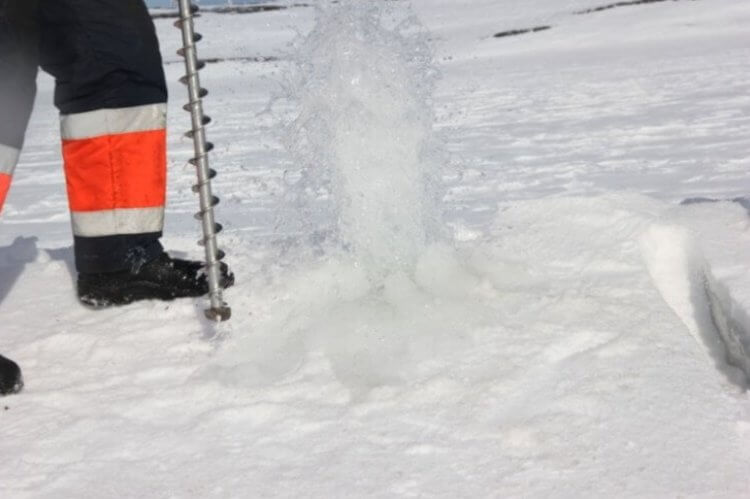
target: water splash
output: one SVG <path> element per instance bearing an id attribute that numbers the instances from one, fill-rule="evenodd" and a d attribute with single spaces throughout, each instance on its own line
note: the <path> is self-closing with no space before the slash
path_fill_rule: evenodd
<path id="1" fill-rule="evenodd" d="M 395 271 L 413 269 L 428 243 L 438 238 L 440 224 L 437 203 L 440 168 L 432 130 L 434 119 L 431 98 L 437 74 L 432 64 L 432 55 L 424 34 L 414 16 L 398 12 L 384 3 L 348 0 L 319 7 L 315 29 L 297 43 L 297 63 L 289 82 L 289 94 L 300 112 L 288 127 L 287 145 L 302 171 L 294 191 L 314 200 L 327 200 L 333 203 L 333 226 L 329 228 L 336 240 L 370 276 L 381 279 Z M 303 216 L 319 221 L 324 218 L 308 211 Z"/>
<path id="2" fill-rule="evenodd" d="M 237 307 L 255 311 L 252 332 L 226 351 L 211 375 L 231 384 L 268 383 L 300 368 L 315 369 L 315 359 L 321 359 L 355 399 L 366 395 L 372 388 L 414 377 L 430 360 L 457 352 L 465 343 L 469 332 L 491 322 L 492 313 L 484 306 L 486 295 L 495 298 L 478 274 L 467 267 L 442 234 L 439 206 L 443 159 L 433 135 L 432 93 L 437 77 L 425 33 L 404 2 L 344 1 L 319 7 L 315 27 L 296 44 L 297 59 L 287 84 L 289 97 L 296 111 L 287 128 L 287 146 L 300 169 L 287 175 L 290 196 L 298 203 L 298 214 L 313 234 L 332 234 L 333 238 L 317 238 L 294 253 L 299 264 L 265 276 L 269 282 L 252 287 L 251 294 L 237 299 Z M 324 250 L 313 259 L 305 256 L 312 246 Z"/>

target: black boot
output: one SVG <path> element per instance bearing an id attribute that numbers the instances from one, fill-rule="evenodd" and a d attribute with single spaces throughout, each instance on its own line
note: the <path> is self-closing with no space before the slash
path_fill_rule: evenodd
<path id="1" fill-rule="evenodd" d="M 201 262 L 183 260 L 171 257 L 166 253 L 162 253 L 159 257 L 143 265 L 134 271 L 126 271 L 111 273 L 98 273 L 94 274 L 78 273 L 78 298 L 83 304 L 96 308 L 102 308 L 115 305 L 123 305 L 142 300 L 172 300 L 178 298 L 203 296 L 209 292 L 207 279 Z M 220 284 L 224 289 L 234 284 L 234 275 L 230 273 L 226 264 L 222 263 Z"/>
<path id="2" fill-rule="evenodd" d="M 19 367 L 15 362 L 0 355 L 0 396 L 7 395 L 20 392 L 24 385 L 21 371 Z"/>

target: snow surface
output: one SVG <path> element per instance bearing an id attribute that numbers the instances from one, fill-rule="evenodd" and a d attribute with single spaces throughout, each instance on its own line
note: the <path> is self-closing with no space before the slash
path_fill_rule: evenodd
<path id="1" fill-rule="evenodd" d="M 235 315 L 219 327 L 202 320 L 203 301 L 155 302 L 93 313 L 75 302 L 70 234 L 50 78 L 39 77 L 40 93 L 0 231 L 0 350 L 24 367 L 26 391 L 1 401 L 0 497 L 750 497 L 750 403 L 745 392 L 750 348 L 750 221 L 746 200 L 750 186 L 749 2 L 737 0 L 671 1 L 576 15 L 607 0 L 414 0 L 384 4 L 346 3 L 321 11 L 306 7 L 248 15 L 205 14 L 198 20 L 201 56 L 224 59 L 203 71 L 217 169 L 218 219 L 227 227 L 220 240 L 239 279 L 227 295 Z M 165 246 L 199 258 L 189 141 L 179 135 L 188 125 L 176 49 L 180 38 L 168 18 L 157 21 L 170 84 L 170 183 Z M 496 39 L 495 33 L 551 25 L 550 30 Z"/>

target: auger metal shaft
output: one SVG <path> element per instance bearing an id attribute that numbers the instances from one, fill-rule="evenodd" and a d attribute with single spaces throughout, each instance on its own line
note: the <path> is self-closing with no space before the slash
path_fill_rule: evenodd
<path id="1" fill-rule="evenodd" d="M 190 162 L 196 166 L 198 181 L 194 189 L 200 196 L 200 212 L 195 215 L 202 223 L 203 239 L 201 243 L 205 248 L 206 271 L 209 287 L 210 308 L 205 311 L 206 317 L 217 322 L 230 319 L 231 310 L 224 301 L 222 296 L 220 262 L 223 255 L 218 248 L 216 234 L 222 229 L 215 221 L 213 207 L 218 203 L 218 199 L 212 193 L 210 180 L 216 173 L 209 168 L 208 152 L 214 147 L 206 140 L 205 125 L 211 121 L 203 112 L 202 99 L 208 92 L 200 86 L 199 71 L 203 65 L 198 58 L 195 44 L 202 37 L 194 31 L 193 14 L 199 9 L 189 0 L 178 0 L 180 18 L 176 25 L 182 32 L 183 47 L 178 53 L 184 57 L 186 69 L 186 75 L 181 81 L 187 85 L 190 102 L 183 108 L 191 113 L 192 130 L 185 135 L 193 139 L 195 155 Z"/>

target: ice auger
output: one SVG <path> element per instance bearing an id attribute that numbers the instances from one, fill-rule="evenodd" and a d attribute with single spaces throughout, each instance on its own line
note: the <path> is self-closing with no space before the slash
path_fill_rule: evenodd
<path id="1" fill-rule="evenodd" d="M 228 320 L 231 315 L 231 308 L 224 302 L 220 283 L 220 262 L 224 257 L 224 252 L 218 248 L 216 235 L 222 230 L 222 226 L 215 222 L 213 207 L 219 203 L 219 198 L 212 194 L 211 181 L 216 175 L 216 171 L 209 167 L 208 153 L 214 148 L 213 144 L 207 141 L 205 127 L 212 120 L 203 113 L 202 99 L 209 92 L 200 85 L 199 72 L 206 64 L 197 57 L 196 44 L 203 37 L 194 30 L 194 15 L 200 9 L 189 0 L 178 0 L 179 8 L 179 19 L 174 25 L 182 31 L 183 46 L 177 53 L 185 59 L 186 75 L 179 80 L 188 87 L 189 102 L 183 108 L 191 114 L 192 129 L 184 135 L 193 140 L 195 155 L 189 162 L 196 167 L 198 181 L 192 190 L 199 195 L 200 211 L 195 215 L 202 225 L 203 239 L 198 243 L 205 248 L 206 271 L 209 287 L 210 308 L 205 311 L 206 317 L 217 322 Z"/>

